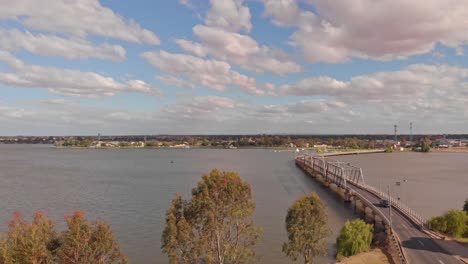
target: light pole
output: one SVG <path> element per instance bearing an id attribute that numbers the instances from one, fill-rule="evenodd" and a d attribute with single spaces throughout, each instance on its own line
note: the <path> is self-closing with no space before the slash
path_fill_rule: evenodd
<path id="1" fill-rule="evenodd" d="M 389 223 L 390 229 L 392 232 L 392 209 L 391 211 L 392 206 L 390 192 L 390 185 L 386 186 L 388 187 L 388 193 L 389 209 Z"/>

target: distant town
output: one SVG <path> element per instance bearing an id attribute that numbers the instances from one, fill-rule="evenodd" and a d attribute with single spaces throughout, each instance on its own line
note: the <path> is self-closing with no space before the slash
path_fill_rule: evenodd
<path id="1" fill-rule="evenodd" d="M 0 144 L 52 144 L 58 147 L 83 148 L 270 148 L 312 148 L 323 151 L 345 149 L 383 149 L 402 150 L 407 149 L 420 150 L 424 143 L 434 149 L 446 150 L 464 149 L 468 147 L 468 134 L 428 135 L 126 135 L 116 136 L 99 134 L 95 136 L 0 136 Z"/>

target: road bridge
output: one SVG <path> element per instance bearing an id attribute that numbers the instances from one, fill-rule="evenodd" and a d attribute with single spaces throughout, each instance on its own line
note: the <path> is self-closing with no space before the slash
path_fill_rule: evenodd
<path id="1" fill-rule="evenodd" d="M 326 186 L 334 185 L 343 191 L 345 202 L 354 202 L 355 206 L 358 202 L 362 204 L 364 211 L 370 211 L 373 217 L 374 223 L 380 222 L 387 227 L 388 233 L 398 252 L 400 263 L 443 264 L 459 264 L 463 262 L 446 251 L 426 232 L 426 225 L 427 221 L 413 210 L 387 194 L 365 183 L 362 169 L 345 162 L 338 161 L 321 156 L 302 155 L 295 158 L 296 164 L 309 175 L 315 177 L 321 177 Z M 381 207 L 379 202 L 383 199 L 388 200 L 391 205 L 389 208 Z"/>

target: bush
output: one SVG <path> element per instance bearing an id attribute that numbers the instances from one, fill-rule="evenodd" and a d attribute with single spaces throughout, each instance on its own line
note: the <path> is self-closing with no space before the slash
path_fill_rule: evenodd
<path id="1" fill-rule="evenodd" d="M 336 243 L 337 249 L 337 259 L 350 256 L 363 252 L 369 251 L 373 236 L 373 226 L 369 224 L 366 224 L 363 220 L 358 219 L 350 221 L 347 221 L 341 231 Z"/>
<path id="2" fill-rule="evenodd" d="M 458 238 L 463 236 L 467 230 L 468 215 L 465 211 L 459 210 L 450 210 L 442 216 L 434 217 L 430 220 L 431 229 L 444 233 L 450 236 Z"/>

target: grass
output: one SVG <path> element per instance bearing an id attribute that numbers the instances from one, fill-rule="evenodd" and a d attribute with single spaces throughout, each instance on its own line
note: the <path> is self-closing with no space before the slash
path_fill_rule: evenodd
<path id="1" fill-rule="evenodd" d="M 362 253 L 359 254 L 351 257 L 345 258 L 342 260 L 337 263 L 344 264 L 386 264 L 390 263 L 387 257 L 380 249 L 376 248 L 368 252 Z"/>

